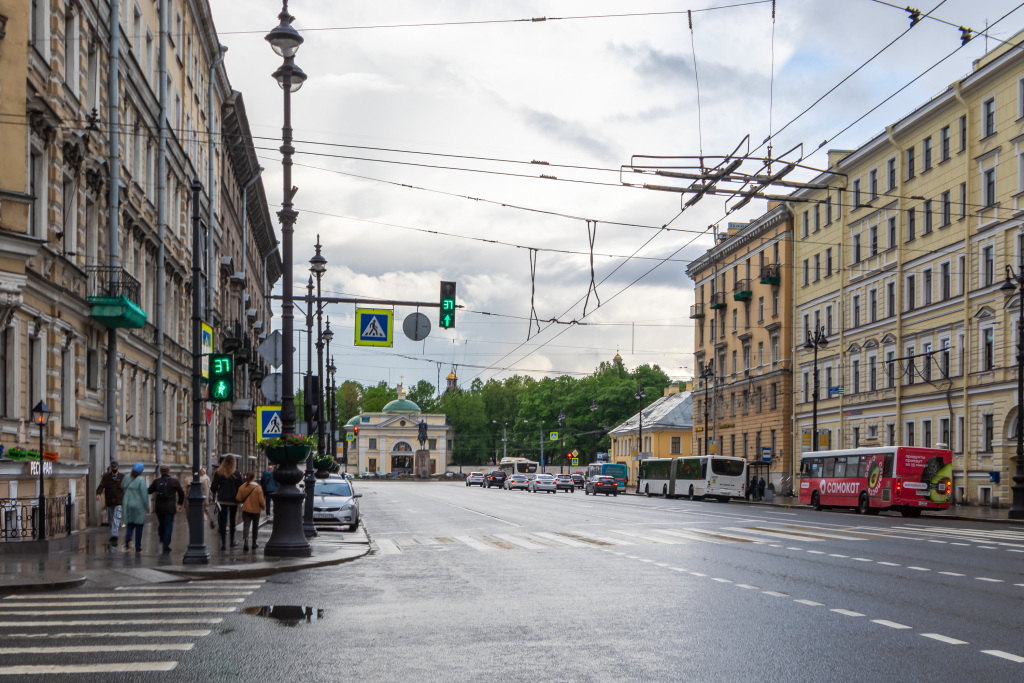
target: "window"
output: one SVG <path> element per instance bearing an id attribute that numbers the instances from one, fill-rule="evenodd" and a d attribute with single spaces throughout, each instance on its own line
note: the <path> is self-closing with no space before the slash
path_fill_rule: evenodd
<path id="1" fill-rule="evenodd" d="M 942 128 L 940 134 L 940 151 L 941 161 L 947 161 L 950 157 L 950 127 L 948 126 Z"/>
<path id="2" fill-rule="evenodd" d="M 809 262 L 806 258 L 803 262 L 803 285 L 808 287 L 809 281 Z"/>
<path id="3" fill-rule="evenodd" d="M 991 207 L 995 205 L 996 201 L 996 172 L 995 168 L 991 168 L 984 171 L 983 178 L 984 206 Z"/>
<path id="4" fill-rule="evenodd" d="M 892 446 L 896 446 L 895 439 L 895 424 L 887 424 L 888 438 L 888 445 Z"/>
<path id="5" fill-rule="evenodd" d="M 922 447 L 929 448 L 932 446 L 932 425 L 931 420 L 922 420 Z"/>
<path id="6" fill-rule="evenodd" d="M 869 291 L 869 317 L 871 322 L 877 322 L 877 289 L 873 289 Z"/>
<path id="7" fill-rule="evenodd" d="M 825 219 L 826 221 L 826 225 L 831 224 L 832 220 L 832 206 L 831 195 L 827 195 L 825 203 L 826 211 L 826 215 Z"/>
<path id="8" fill-rule="evenodd" d="M 951 284 L 950 263 L 947 262 L 940 265 L 940 295 L 942 300 L 948 300 L 951 296 Z"/>
<path id="9" fill-rule="evenodd" d="M 878 230 L 877 226 L 873 226 L 869 228 L 869 240 L 870 256 L 876 256 L 878 252 Z"/>
<path id="10" fill-rule="evenodd" d="M 737 375 L 738 371 L 738 354 L 736 350 L 732 350 L 732 373 Z"/>
<path id="11" fill-rule="evenodd" d="M 369 438 L 368 441 L 368 449 L 371 450 L 377 449 L 377 438 Z"/>
<path id="12" fill-rule="evenodd" d="M 78 14 L 72 11 L 69 4 L 65 12 L 64 33 L 65 72 L 64 77 L 65 82 L 77 97 L 79 91 L 79 58 L 80 50 Z"/>
<path id="13" fill-rule="evenodd" d="M 777 317 L 779 309 L 779 295 L 778 291 L 773 291 L 772 298 L 772 312 L 773 317 Z"/>
<path id="14" fill-rule="evenodd" d="M 932 163 L 932 144 L 931 137 L 923 139 L 922 146 L 922 153 L 923 157 L 922 162 L 922 170 L 926 171 L 930 170 Z"/>
<path id="15" fill-rule="evenodd" d="M 832 247 L 826 249 L 826 267 L 825 276 L 830 277 L 832 273 Z"/>
<path id="16" fill-rule="evenodd" d="M 816 204 L 813 209 L 814 213 L 814 232 L 816 233 L 820 231 L 820 205 Z"/>
<path id="17" fill-rule="evenodd" d="M 946 339 L 941 341 L 942 350 L 940 358 L 940 370 L 942 371 L 943 377 L 948 378 L 950 374 L 951 365 L 950 360 L 950 355 L 951 349 L 949 340 Z"/>
<path id="18" fill-rule="evenodd" d="M 926 381 L 932 381 L 932 373 L 931 369 L 932 363 L 932 359 L 931 355 L 932 347 L 931 343 L 924 343 L 922 351 L 922 359 L 921 372 L 922 378 Z"/>
<path id="19" fill-rule="evenodd" d="M 986 286 L 992 285 L 994 281 L 994 246 L 988 246 L 983 248 L 982 253 L 982 262 L 983 284 Z"/>
<path id="20" fill-rule="evenodd" d="M 868 388 L 871 392 L 877 390 L 877 359 L 874 355 L 868 358 Z"/>
<path id="21" fill-rule="evenodd" d="M 910 207 L 907 211 L 907 242 L 915 240 L 916 224 L 916 210 Z"/>
<path id="22" fill-rule="evenodd" d="M 852 197 L 853 204 L 852 208 L 855 209 L 859 208 L 861 204 L 860 183 L 860 179 L 853 180 L 852 190 L 853 194 Z"/>
<path id="23" fill-rule="evenodd" d="M 810 401 L 810 393 L 809 374 L 805 371 L 803 374 L 803 402 L 805 403 Z"/>
<path id="24" fill-rule="evenodd" d="M 887 166 L 888 190 L 892 191 L 896 189 L 897 174 L 896 167 L 896 158 L 895 157 L 888 159 Z"/>
<path id="25" fill-rule="evenodd" d="M 906 158 L 906 178 L 909 180 L 915 178 L 914 160 L 914 148 L 907 149 L 905 154 Z"/>
<path id="26" fill-rule="evenodd" d="M 944 191 L 941 196 L 941 221 L 943 226 L 948 226 L 951 222 L 951 195 L 950 191 Z"/>
<path id="27" fill-rule="evenodd" d="M 927 305 L 932 303 L 932 269 L 927 269 L 923 271 L 923 280 L 922 284 L 923 304 Z"/>
<path id="28" fill-rule="evenodd" d="M 435 438 L 428 438 L 427 446 L 428 450 L 436 450 L 437 448 L 437 439 Z"/>
<path id="29" fill-rule="evenodd" d="M 860 437 L 860 427 L 852 427 L 853 447 L 857 449 L 860 445 L 859 443 Z M 849 473 L 843 476 L 855 476 L 855 467 L 852 462 L 848 464 Z M 859 458 L 848 458 L 849 461 L 858 460 L 859 462 Z"/>
<path id="30" fill-rule="evenodd" d="M 99 353 L 97 349 L 90 347 L 86 353 L 86 389 L 93 390 L 98 389 L 99 383 Z M 2 347 L 0 347 L 0 352 L 2 352 Z"/>
<path id="31" fill-rule="evenodd" d="M 820 255 L 815 253 L 814 257 L 814 281 L 816 282 L 820 280 L 821 276 L 821 270 Z"/>
<path id="32" fill-rule="evenodd" d="M 913 311 L 916 306 L 916 300 L 915 277 L 914 275 L 909 275 L 906 279 L 907 286 L 906 295 L 906 305 L 905 309 L 908 311 Z"/>
<path id="33" fill-rule="evenodd" d="M 886 362 L 887 384 L 888 388 L 894 388 L 896 380 L 895 352 L 889 351 L 886 356 Z"/>
<path id="34" fill-rule="evenodd" d="M 677 436 L 672 436 L 670 442 L 670 453 L 674 455 L 681 454 L 681 437 Z"/>
<path id="35" fill-rule="evenodd" d="M 962 152 L 966 150 L 967 146 L 967 117 L 965 115 L 960 117 L 959 122 L 959 151 Z"/>
<path id="36" fill-rule="evenodd" d="M 744 371 L 749 371 L 750 367 L 750 344 L 743 344 L 743 367 Z"/>
<path id="37" fill-rule="evenodd" d="M 833 333 L 833 310 L 832 305 L 827 305 L 825 309 L 826 325 L 826 335 L 830 337 Z"/>
<path id="38" fill-rule="evenodd" d="M 877 198 L 878 194 L 878 188 L 877 169 L 874 169 L 869 172 L 869 187 L 870 199 L 873 200 Z"/>
<path id="39" fill-rule="evenodd" d="M 734 308 L 732 312 L 732 333 L 736 333 L 738 329 L 738 309 Z"/>
<path id="40" fill-rule="evenodd" d="M 890 217 L 888 220 L 888 248 L 892 249 L 896 247 L 897 231 L 897 222 L 896 217 Z"/>
<path id="41" fill-rule="evenodd" d="M 758 366 L 764 366 L 764 346 L 763 342 L 758 342 Z"/>
<path id="42" fill-rule="evenodd" d="M 770 342 L 771 344 L 771 359 L 773 363 L 779 361 L 779 339 L 777 335 L 773 335 Z"/>
<path id="43" fill-rule="evenodd" d="M 995 134 L 995 102 L 993 97 L 983 102 L 982 109 L 982 121 L 983 133 L 982 138 Z"/>
<path id="44" fill-rule="evenodd" d="M 855 359 L 852 361 L 851 382 L 851 393 L 854 394 L 859 392 L 860 386 L 860 363 L 859 359 Z"/>
<path id="45" fill-rule="evenodd" d="M 853 261 L 855 264 L 861 262 L 861 239 L 860 234 L 853 235 Z"/>
<path id="46" fill-rule="evenodd" d="M 852 298 L 853 305 L 852 312 L 852 327 L 857 328 L 860 324 L 860 296 L 855 294 Z"/>
<path id="47" fill-rule="evenodd" d="M 775 410 L 777 405 L 776 398 L 777 392 L 776 387 L 777 387 L 776 383 L 770 383 L 770 409 Z M 774 437 L 774 429 L 773 431 L 773 439 Z"/>
<path id="48" fill-rule="evenodd" d="M 950 422 L 949 418 L 941 418 L 940 421 L 939 437 L 942 443 L 948 448 L 951 442 L 950 439 Z"/>
<path id="49" fill-rule="evenodd" d="M 993 449 L 994 433 L 994 420 L 993 415 L 989 414 L 983 416 L 983 429 L 984 433 L 983 438 L 983 452 L 991 453 Z"/>
<path id="50" fill-rule="evenodd" d="M 966 217 L 966 201 L 967 195 L 966 182 L 962 182 L 960 185 L 959 200 L 960 209 L 959 214 L 960 219 Z"/>
<path id="51" fill-rule="evenodd" d="M 915 423 L 912 421 L 906 421 L 906 446 L 915 446 Z"/>
<path id="52" fill-rule="evenodd" d="M 808 235 L 809 231 L 809 213 L 805 210 L 802 215 L 802 234 L 805 239 Z"/>
<path id="53" fill-rule="evenodd" d="M 833 385 L 833 368 L 830 366 L 825 366 L 825 384 L 826 390 Z"/>
<path id="54" fill-rule="evenodd" d="M 896 315 L 895 302 L 895 283 L 890 281 L 887 285 L 887 309 L 889 317 Z"/>
<path id="55" fill-rule="evenodd" d="M 994 328 L 987 328 L 982 331 L 983 339 L 983 370 L 990 370 L 994 369 Z"/>
<path id="56" fill-rule="evenodd" d="M 923 205 L 924 219 L 924 225 L 923 234 L 927 235 L 932 232 L 933 222 L 932 223 L 933 204 L 932 200 L 926 200 Z"/>

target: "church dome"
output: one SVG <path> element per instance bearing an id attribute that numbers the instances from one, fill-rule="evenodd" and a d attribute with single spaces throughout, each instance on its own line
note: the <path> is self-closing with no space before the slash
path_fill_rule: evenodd
<path id="1" fill-rule="evenodd" d="M 405 398 L 399 398 L 386 404 L 381 411 L 386 413 L 391 412 L 395 413 L 420 412 L 419 406 L 413 402 Z"/>
<path id="2" fill-rule="evenodd" d="M 360 424 L 361 420 L 360 416 L 358 415 L 357 415 L 353 417 L 345 424 L 348 425 L 356 425 Z"/>

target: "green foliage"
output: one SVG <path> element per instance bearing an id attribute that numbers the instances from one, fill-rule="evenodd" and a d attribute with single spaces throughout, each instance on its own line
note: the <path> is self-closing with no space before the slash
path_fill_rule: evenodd
<path id="1" fill-rule="evenodd" d="M 432 411 L 436 401 L 435 396 L 436 391 L 435 386 L 426 380 L 421 379 L 413 388 L 407 391 L 407 398 L 418 405 L 422 412 L 428 413 Z"/>
<path id="2" fill-rule="evenodd" d="M 361 410 L 366 413 L 379 412 L 391 401 L 397 399 L 397 390 L 389 387 L 385 381 L 381 380 L 377 385 L 363 387 L 362 393 Z"/>
<path id="3" fill-rule="evenodd" d="M 343 425 L 350 419 L 360 413 L 362 387 L 359 383 L 347 380 L 338 388 L 337 395 L 337 411 L 339 424 Z"/>

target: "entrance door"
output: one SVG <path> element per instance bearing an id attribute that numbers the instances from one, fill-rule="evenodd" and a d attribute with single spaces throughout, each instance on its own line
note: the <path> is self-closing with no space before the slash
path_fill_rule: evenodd
<path id="1" fill-rule="evenodd" d="M 436 474 L 436 470 L 437 462 L 431 458 L 430 463 L 430 473 L 431 475 Z"/>
<path id="2" fill-rule="evenodd" d="M 377 472 L 377 458 L 368 458 L 368 470 L 371 472 Z"/>

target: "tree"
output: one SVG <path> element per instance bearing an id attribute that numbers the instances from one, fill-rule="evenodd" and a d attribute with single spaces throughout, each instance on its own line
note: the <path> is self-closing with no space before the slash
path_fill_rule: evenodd
<path id="1" fill-rule="evenodd" d="M 427 413 L 433 412 L 435 404 L 435 395 L 436 391 L 435 386 L 426 380 L 421 379 L 411 390 L 407 392 L 407 398 L 411 401 L 417 404 L 422 412 Z"/>
<path id="2" fill-rule="evenodd" d="M 380 412 L 387 403 L 397 399 L 397 390 L 390 388 L 383 379 L 377 385 L 371 386 L 364 386 L 362 392 L 362 412 L 369 413 Z"/>
<path id="3" fill-rule="evenodd" d="M 337 411 L 339 423 L 344 424 L 350 419 L 360 413 L 360 385 L 356 382 L 346 379 L 338 389 L 336 398 L 337 400 Z"/>

